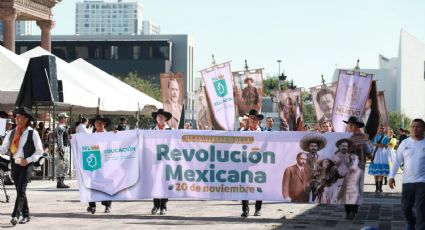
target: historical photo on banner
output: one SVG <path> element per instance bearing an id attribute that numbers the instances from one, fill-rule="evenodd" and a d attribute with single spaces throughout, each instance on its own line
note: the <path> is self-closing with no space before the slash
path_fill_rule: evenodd
<path id="1" fill-rule="evenodd" d="M 350 116 L 354 116 L 358 118 L 362 117 L 366 102 L 368 98 L 372 82 L 372 74 L 343 70 L 339 70 L 339 76 L 332 116 L 332 122 L 334 126 L 334 130 L 337 132 L 346 132 L 346 123 L 343 121 L 347 121 Z"/>
<path id="2" fill-rule="evenodd" d="M 208 106 L 208 105 L 205 88 L 203 87 L 202 87 L 196 91 L 195 92 L 195 110 L 197 129 L 200 130 L 211 130 L 212 128 L 212 124 L 210 110 Z"/>
<path id="3" fill-rule="evenodd" d="M 379 91 L 378 94 L 378 104 L 380 116 L 380 125 L 385 127 L 389 127 L 390 126 L 388 112 L 386 104 L 385 96 L 384 91 Z"/>
<path id="4" fill-rule="evenodd" d="M 263 92 L 263 82 L 262 69 L 256 69 L 254 70 L 250 70 L 233 72 L 234 86 L 235 94 L 235 98 L 239 117 L 243 117 L 246 114 L 252 109 L 260 112 L 262 104 Z"/>
<path id="5" fill-rule="evenodd" d="M 72 140 L 73 154 L 77 171 L 81 202 L 106 200 L 119 201 L 138 200 L 151 197 L 188 198 L 203 200 L 259 200 L 282 201 L 290 203 L 351 204 L 362 204 L 364 165 L 354 148 L 350 133 L 286 132 L 250 132 L 191 130 L 167 131 L 145 130 L 133 130 L 115 133 L 89 134 L 77 134 Z"/>
<path id="6" fill-rule="evenodd" d="M 277 107 L 280 120 L 280 131 L 303 131 L 303 118 L 302 103 L 302 99 L 301 88 L 296 89 L 287 89 L 284 91 L 279 91 L 277 99 L 278 99 L 278 107 Z"/>
<path id="7" fill-rule="evenodd" d="M 333 83 L 319 86 L 310 88 L 310 90 L 313 101 L 316 116 L 316 120 L 319 125 L 323 123 L 321 122 L 327 121 L 331 121 L 332 117 L 332 113 L 334 104 L 336 88 L 337 84 L 336 82 Z"/>
<path id="8" fill-rule="evenodd" d="M 172 113 L 172 118 L 167 122 L 170 127 L 174 129 L 178 129 L 179 127 L 180 120 L 182 116 L 184 100 L 184 88 L 183 73 L 161 73 L 160 76 L 161 93 L 163 105 L 163 109 L 168 112 Z"/>
<path id="9" fill-rule="evenodd" d="M 234 130 L 235 126 L 235 105 L 234 100 L 233 89 L 232 74 L 229 62 L 218 65 L 215 65 L 210 68 L 202 70 L 201 72 L 205 85 L 206 91 L 208 98 L 209 107 L 211 110 L 211 116 L 214 130 Z"/>

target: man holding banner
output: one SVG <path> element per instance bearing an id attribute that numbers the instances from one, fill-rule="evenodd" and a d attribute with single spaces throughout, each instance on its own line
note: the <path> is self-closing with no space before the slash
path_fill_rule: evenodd
<path id="1" fill-rule="evenodd" d="M 152 118 L 156 121 L 156 125 L 155 126 L 150 129 L 152 130 L 172 130 L 172 128 L 168 126 L 166 122 L 170 120 L 172 118 L 172 114 L 162 109 L 158 109 L 158 111 L 152 113 Z M 168 198 L 154 198 L 153 201 L 154 206 L 151 211 L 151 214 L 154 215 L 160 210 L 160 215 L 165 215 L 167 210 L 167 206 Z"/>
<path id="2" fill-rule="evenodd" d="M 261 114 L 259 114 L 257 110 L 253 109 L 251 109 L 248 114 L 245 115 L 248 116 L 248 120 L 249 124 L 248 129 L 242 130 L 245 131 L 251 131 L 256 132 L 261 131 L 261 129 L 259 125 L 260 121 L 265 117 Z M 241 217 L 245 217 L 244 218 L 248 217 L 249 213 L 249 200 L 242 200 L 242 212 Z M 255 204 L 255 209 L 254 216 L 261 216 L 262 200 L 257 200 Z"/>

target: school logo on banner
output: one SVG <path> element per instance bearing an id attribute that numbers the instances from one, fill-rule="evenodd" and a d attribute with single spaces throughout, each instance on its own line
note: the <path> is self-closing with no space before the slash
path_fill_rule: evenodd
<path id="1" fill-rule="evenodd" d="M 99 146 L 83 146 L 83 152 L 82 150 L 83 160 L 83 169 L 89 171 L 93 171 L 97 170 L 101 168 L 101 154 L 99 148 Z"/>
<path id="2" fill-rule="evenodd" d="M 224 75 L 219 75 L 218 77 L 214 77 L 213 80 L 215 91 L 219 97 L 223 97 L 227 95 L 227 87 L 226 82 L 224 78 Z"/>

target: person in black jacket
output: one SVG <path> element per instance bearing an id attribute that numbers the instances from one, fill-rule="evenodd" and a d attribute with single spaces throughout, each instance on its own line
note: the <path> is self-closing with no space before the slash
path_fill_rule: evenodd
<path id="1" fill-rule="evenodd" d="M 11 157 L 11 165 L 12 177 L 15 183 L 16 193 L 16 197 L 14 209 L 12 213 L 12 218 L 10 222 L 14 227 L 18 222 L 18 218 L 22 213 L 22 218 L 18 223 L 23 224 L 30 222 L 28 202 L 26 194 L 26 189 L 33 167 L 33 162 L 37 161 L 43 153 L 43 148 L 41 140 L 37 131 L 30 127 L 31 121 L 35 121 L 35 118 L 29 108 L 21 107 L 14 111 L 16 124 L 16 128 L 9 132 L 6 137 L 0 150 L 0 154 L 4 154 L 9 153 Z"/>

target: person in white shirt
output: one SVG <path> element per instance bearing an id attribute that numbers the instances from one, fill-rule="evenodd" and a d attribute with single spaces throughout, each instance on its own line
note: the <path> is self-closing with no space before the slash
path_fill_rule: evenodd
<path id="1" fill-rule="evenodd" d="M 88 128 L 87 130 L 88 120 L 86 117 L 83 117 L 80 124 L 76 127 L 76 133 L 91 133 L 91 132 Z"/>
<path id="2" fill-rule="evenodd" d="M 425 129 L 425 122 L 421 119 L 414 119 L 411 124 L 411 136 L 403 141 L 398 148 L 395 161 L 391 170 L 388 183 L 392 190 L 395 186 L 395 181 L 394 177 L 398 170 L 399 166 L 403 163 L 404 167 L 402 187 L 402 207 L 406 221 L 408 225 L 407 229 L 416 229 L 425 230 L 425 139 L 424 135 Z M 415 208 L 416 218 L 413 214 L 413 209 Z"/>
<path id="3" fill-rule="evenodd" d="M 28 182 L 29 181 L 33 166 L 33 162 L 36 162 L 41 156 L 43 152 L 43 148 L 41 140 L 37 131 L 30 127 L 31 122 L 36 120 L 31 111 L 31 110 L 25 107 L 21 107 L 14 111 L 16 116 L 15 119 L 17 127 L 8 133 L 0 149 L 0 154 L 10 153 L 11 159 L 11 167 L 12 177 L 15 183 L 16 193 L 16 199 L 11 221 L 10 221 L 14 227 L 18 222 L 18 218 L 22 213 L 22 218 L 18 223 L 23 224 L 30 222 L 28 202 L 26 194 L 26 190 Z"/>

